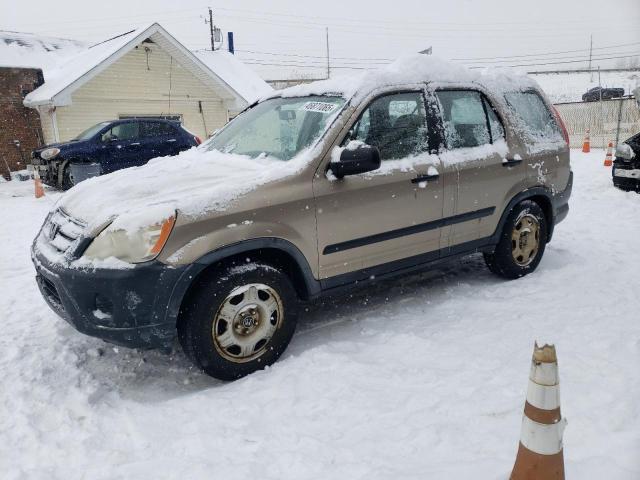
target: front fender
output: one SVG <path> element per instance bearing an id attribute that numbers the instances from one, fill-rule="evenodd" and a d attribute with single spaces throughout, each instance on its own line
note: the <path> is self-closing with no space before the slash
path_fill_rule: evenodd
<path id="1" fill-rule="evenodd" d="M 182 302 L 189 289 L 196 279 L 206 268 L 226 259 L 248 252 L 253 252 L 266 249 L 277 250 L 289 256 L 293 261 L 299 270 L 308 298 L 317 297 L 321 292 L 321 286 L 319 281 L 314 278 L 310 265 L 300 250 L 292 243 L 284 239 L 272 237 L 263 237 L 243 241 L 222 247 L 203 255 L 185 269 L 173 288 L 164 320 L 170 321 L 178 317 Z"/>

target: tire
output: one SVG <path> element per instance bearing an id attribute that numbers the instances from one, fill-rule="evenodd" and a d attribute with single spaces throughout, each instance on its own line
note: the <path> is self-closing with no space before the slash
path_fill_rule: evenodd
<path id="1" fill-rule="evenodd" d="M 545 214 L 537 203 L 531 200 L 524 200 L 515 206 L 508 215 L 497 245 L 493 253 L 484 253 L 484 259 L 490 271 L 499 276 L 509 279 L 516 279 L 533 272 L 540 262 L 544 253 L 548 231 L 548 225 Z"/>
<path id="2" fill-rule="evenodd" d="M 201 369 L 210 376 L 223 380 L 232 380 L 240 378 L 274 363 L 286 349 L 294 333 L 298 317 L 299 301 L 295 290 L 288 276 L 278 269 L 266 263 L 257 262 L 238 265 L 224 265 L 199 281 L 183 306 L 178 324 L 178 339 L 186 355 Z"/>

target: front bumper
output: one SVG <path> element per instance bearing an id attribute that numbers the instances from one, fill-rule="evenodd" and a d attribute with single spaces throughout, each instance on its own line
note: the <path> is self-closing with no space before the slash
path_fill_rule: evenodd
<path id="1" fill-rule="evenodd" d="M 82 333 L 116 344 L 133 348 L 170 348 L 176 333 L 176 319 L 187 282 L 183 278 L 186 267 L 176 268 L 154 261 L 121 270 L 102 268 L 82 269 L 52 263 L 32 250 L 32 259 L 35 266 L 37 283 L 46 302 L 56 313 Z"/>
<path id="2" fill-rule="evenodd" d="M 612 173 L 614 186 L 626 190 L 634 190 L 640 192 L 640 167 L 637 163 L 633 164 L 622 162 L 616 159 L 614 163 Z"/>

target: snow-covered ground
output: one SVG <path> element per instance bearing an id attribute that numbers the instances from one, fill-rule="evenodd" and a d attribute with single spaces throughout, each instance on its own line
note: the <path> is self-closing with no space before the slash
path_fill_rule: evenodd
<path id="1" fill-rule="evenodd" d="M 507 479 L 515 457 L 534 339 L 557 344 L 561 376 L 562 410 L 569 423 L 564 435 L 567 479 L 639 479 L 640 470 L 640 195 L 618 191 L 611 185 L 610 170 L 603 167 L 604 152 L 598 150 L 588 155 L 572 151 L 575 180 L 570 215 L 559 227 L 536 273 L 511 283 L 490 275 L 477 255 L 431 272 L 381 284 L 374 289 L 310 305 L 287 352 L 274 367 L 233 383 L 221 383 L 195 371 L 179 351 L 172 355 L 116 348 L 78 333 L 50 312 L 38 293 L 28 249 L 56 193 L 34 200 L 31 183 L 0 183 L 0 308 L 3 330 L 0 336 L 0 479 L 250 479 Z"/>

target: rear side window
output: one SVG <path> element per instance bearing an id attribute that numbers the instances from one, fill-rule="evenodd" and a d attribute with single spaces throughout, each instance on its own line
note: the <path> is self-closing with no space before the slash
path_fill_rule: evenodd
<path id="1" fill-rule="evenodd" d="M 473 147 L 492 143 L 492 132 L 495 132 L 496 139 L 504 136 L 504 131 L 497 117 L 480 92 L 468 90 L 442 90 L 435 93 L 440 105 L 442 118 L 444 123 L 444 129 L 447 148 L 451 149 Z M 492 125 L 490 130 L 490 121 Z"/>
<path id="2" fill-rule="evenodd" d="M 561 132 L 553 116 L 542 99 L 539 94 L 533 91 L 527 91 L 523 92 L 513 92 L 505 94 L 505 98 L 510 108 L 516 116 L 521 122 L 527 133 L 534 137 L 551 138 L 561 136 Z"/>
<path id="3" fill-rule="evenodd" d="M 143 129 L 143 133 L 145 137 L 170 136 L 176 134 L 176 129 L 169 124 L 160 122 L 142 122 Z"/>

